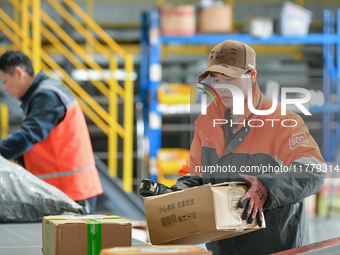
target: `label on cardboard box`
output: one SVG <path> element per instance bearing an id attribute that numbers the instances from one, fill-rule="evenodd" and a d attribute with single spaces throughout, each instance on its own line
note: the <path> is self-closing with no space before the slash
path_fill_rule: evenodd
<path id="1" fill-rule="evenodd" d="M 247 189 L 246 185 L 240 183 L 236 184 L 225 183 L 223 184 L 213 185 L 209 184 L 158 196 L 144 198 L 144 202 L 151 243 L 156 244 L 195 244 L 217 240 L 241 234 L 244 232 L 248 232 L 260 229 L 257 225 L 256 219 L 252 224 L 248 224 L 240 218 L 244 209 L 238 208 L 238 202 Z"/>

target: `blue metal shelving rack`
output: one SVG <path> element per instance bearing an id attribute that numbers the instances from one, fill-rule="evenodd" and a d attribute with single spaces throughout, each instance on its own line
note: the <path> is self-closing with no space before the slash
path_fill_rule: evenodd
<path id="1" fill-rule="evenodd" d="M 232 39 L 238 40 L 248 44 L 314 44 L 323 45 L 323 59 L 324 63 L 323 72 L 323 90 L 325 98 L 325 104 L 320 107 L 316 106 L 309 109 L 312 112 L 323 112 L 323 148 L 322 152 L 326 162 L 332 162 L 337 142 L 340 137 L 340 124 L 336 121 L 336 128 L 334 132 L 330 124 L 335 120 L 340 120 L 340 85 L 337 78 L 340 78 L 340 8 L 337 13 L 337 31 L 335 31 L 334 13 L 328 10 L 324 10 L 323 27 L 323 33 L 317 34 L 310 34 L 304 37 L 286 37 L 279 35 L 274 35 L 266 39 L 255 38 L 247 34 L 230 34 L 212 35 L 198 34 L 191 37 L 167 36 L 160 35 L 159 22 L 159 15 L 158 11 L 153 11 L 148 14 L 143 14 L 142 25 L 141 54 L 141 70 L 148 70 L 149 78 L 144 75 L 141 79 L 141 88 L 143 88 L 141 95 L 141 101 L 146 103 L 148 98 L 148 106 L 146 122 L 145 134 L 149 137 L 150 147 L 150 164 L 149 171 L 151 179 L 156 180 L 158 171 L 156 161 L 157 152 L 161 146 L 161 119 L 162 115 L 157 98 L 157 89 L 161 82 L 161 54 L 162 44 L 210 44 L 215 45 L 225 40 Z M 337 96 L 337 102 L 331 102 L 331 96 L 334 92 Z M 336 45 L 336 57 L 334 50 Z"/>

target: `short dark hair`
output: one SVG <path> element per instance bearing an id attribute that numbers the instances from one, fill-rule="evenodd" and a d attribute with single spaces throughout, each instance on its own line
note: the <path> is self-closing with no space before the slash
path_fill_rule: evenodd
<path id="1" fill-rule="evenodd" d="M 14 71 L 14 67 L 19 66 L 27 73 L 31 76 L 32 76 L 34 75 L 34 71 L 31 60 L 22 52 L 20 51 L 6 51 L 0 58 L 0 70 L 11 75 L 13 75 Z"/>

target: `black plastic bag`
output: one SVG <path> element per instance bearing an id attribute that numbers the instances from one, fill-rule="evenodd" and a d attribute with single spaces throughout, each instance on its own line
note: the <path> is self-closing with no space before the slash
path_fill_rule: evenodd
<path id="1" fill-rule="evenodd" d="M 82 207 L 57 188 L 41 180 L 22 167 L 7 160 L 0 155 L 0 222 L 31 222 L 40 221 L 44 216 L 51 215 L 59 215 L 66 212 L 79 213 Z"/>

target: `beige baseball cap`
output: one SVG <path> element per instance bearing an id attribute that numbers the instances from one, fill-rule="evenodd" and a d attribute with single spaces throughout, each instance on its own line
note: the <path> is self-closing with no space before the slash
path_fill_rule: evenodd
<path id="1" fill-rule="evenodd" d="M 209 54 L 208 67 L 203 73 L 198 76 L 198 80 L 200 81 L 204 79 L 212 72 L 216 72 L 235 78 L 239 78 L 249 70 L 254 70 L 256 67 L 256 54 L 254 50 L 250 47 L 242 42 L 233 39 L 231 40 L 227 40 L 215 46 Z"/>

